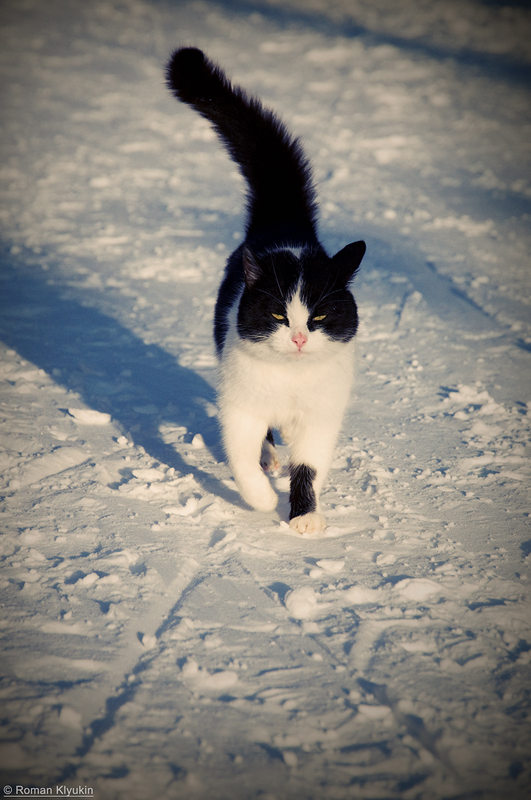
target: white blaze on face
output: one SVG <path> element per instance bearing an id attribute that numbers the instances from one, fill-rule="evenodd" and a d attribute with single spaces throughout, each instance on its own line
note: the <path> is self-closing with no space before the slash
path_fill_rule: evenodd
<path id="1" fill-rule="evenodd" d="M 287 305 L 287 316 L 289 324 L 289 337 L 294 347 L 301 351 L 305 347 L 309 336 L 308 324 L 309 310 L 300 298 L 300 287 L 298 287 L 294 295 Z"/>
<path id="2" fill-rule="evenodd" d="M 308 359 L 322 358 L 332 355 L 331 350 L 334 350 L 333 343 L 321 329 L 310 331 L 308 327 L 310 319 L 310 311 L 302 299 L 299 285 L 286 307 L 286 314 L 288 325 L 283 324 L 279 326 L 269 338 L 266 345 L 268 350 L 278 356 L 291 362 L 295 360 L 304 362 Z"/>

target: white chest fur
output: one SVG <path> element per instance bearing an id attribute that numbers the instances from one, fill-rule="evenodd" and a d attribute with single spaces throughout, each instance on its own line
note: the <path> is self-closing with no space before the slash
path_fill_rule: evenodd
<path id="1" fill-rule="evenodd" d="M 297 291 L 287 305 L 283 322 L 259 342 L 240 337 L 237 330 L 237 303 L 228 317 L 229 326 L 221 359 L 218 403 L 225 447 L 231 468 L 242 497 L 252 506 L 261 510 L 270 510 L 276 506 L 277 497 L 259 463 L 265 436 L 269 428 L 279 429 L 288 447 L 291 466 L 302 465 L 312 476 L 311 494 L 315 499 L 315 511 L 291 521 L 293 526 L 310 524 L 314 530 L 321 530 L 325 523 L 319 512 L 319 495 L 333 456 L 333 452 L 352 386 L 354 369 L 354 338 L 347 342 L 334 340 L 310 323 L 309 311 Z M 300 335 L 306 340 L 301 348 L 293 339 Z"/>
<path id="2" fill-rule="evenodd" d="M 283 361 L 262 358 L 262 352 L 254 354 L 252 344 L 227 342 L 220 367 L 219 401 L 222 408 L 228 404 L 244 413 L 253 413 L 266 421 L 268 426 L 280 428 L 294 418 L 307 414 L 315 415 L 342 414 L 350 392 L 353 377 L 354 343 L 334 343 L 333 353 L 329 351 L 320 358 L 310 356 Z"/>

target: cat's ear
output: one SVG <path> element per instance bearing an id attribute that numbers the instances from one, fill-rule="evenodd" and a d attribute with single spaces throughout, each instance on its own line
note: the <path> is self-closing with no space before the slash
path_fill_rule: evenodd
<path id="1" fill-rule="evenodd" d="M 250 249 L 246 246 L 243 246 L 242 259 L 245 283 L 247 288 L 252 288 L 261 275 L 261 270 L 256 258 Z"/>
<path id="2" fill-rule="evenodd" d="M 366 251 L 366 246 L 364 241 L 357 241 L 346 246 L 333 257 L 332 261 L 336 269 L 338 277 L 341 277 L 346 284 L 351 280 L 357 270 Z"/>

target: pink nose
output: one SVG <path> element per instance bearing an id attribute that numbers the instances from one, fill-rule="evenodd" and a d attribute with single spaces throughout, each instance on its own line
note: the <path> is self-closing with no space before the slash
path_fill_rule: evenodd
<path id="1" fill-rule="evenodd" d="M 307 337 L 303 334 L 299 332 L 292 337 L 292 341 L 297 345 L 299 352 L 302 348 L 307 341 Z"/>

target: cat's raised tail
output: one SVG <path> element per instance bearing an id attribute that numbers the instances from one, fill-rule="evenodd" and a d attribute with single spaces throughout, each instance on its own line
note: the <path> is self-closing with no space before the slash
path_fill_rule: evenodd
<path id="1" fill-rule="evenodd" d="M 225 145 L 231 157 L 238 165 L 248 185 L 248 206 L 247 239 L 266 239 L 279 234 L 280 229 L 290 229 L 301 242 L 317 243 L 315 228 L 316 206 L 310 166 L 297 139 L 291 137 L 284 125 L 272 111 L 265 109 L 257 99 L 248 96 L 242 88 L 232 85 L 221 68 L 208 59 L 201 50 L 194 48 L 182 48 L 174 52 L 167 66 L 166 73 L 167 84 L 174 95 L 209 120 Z"/>

